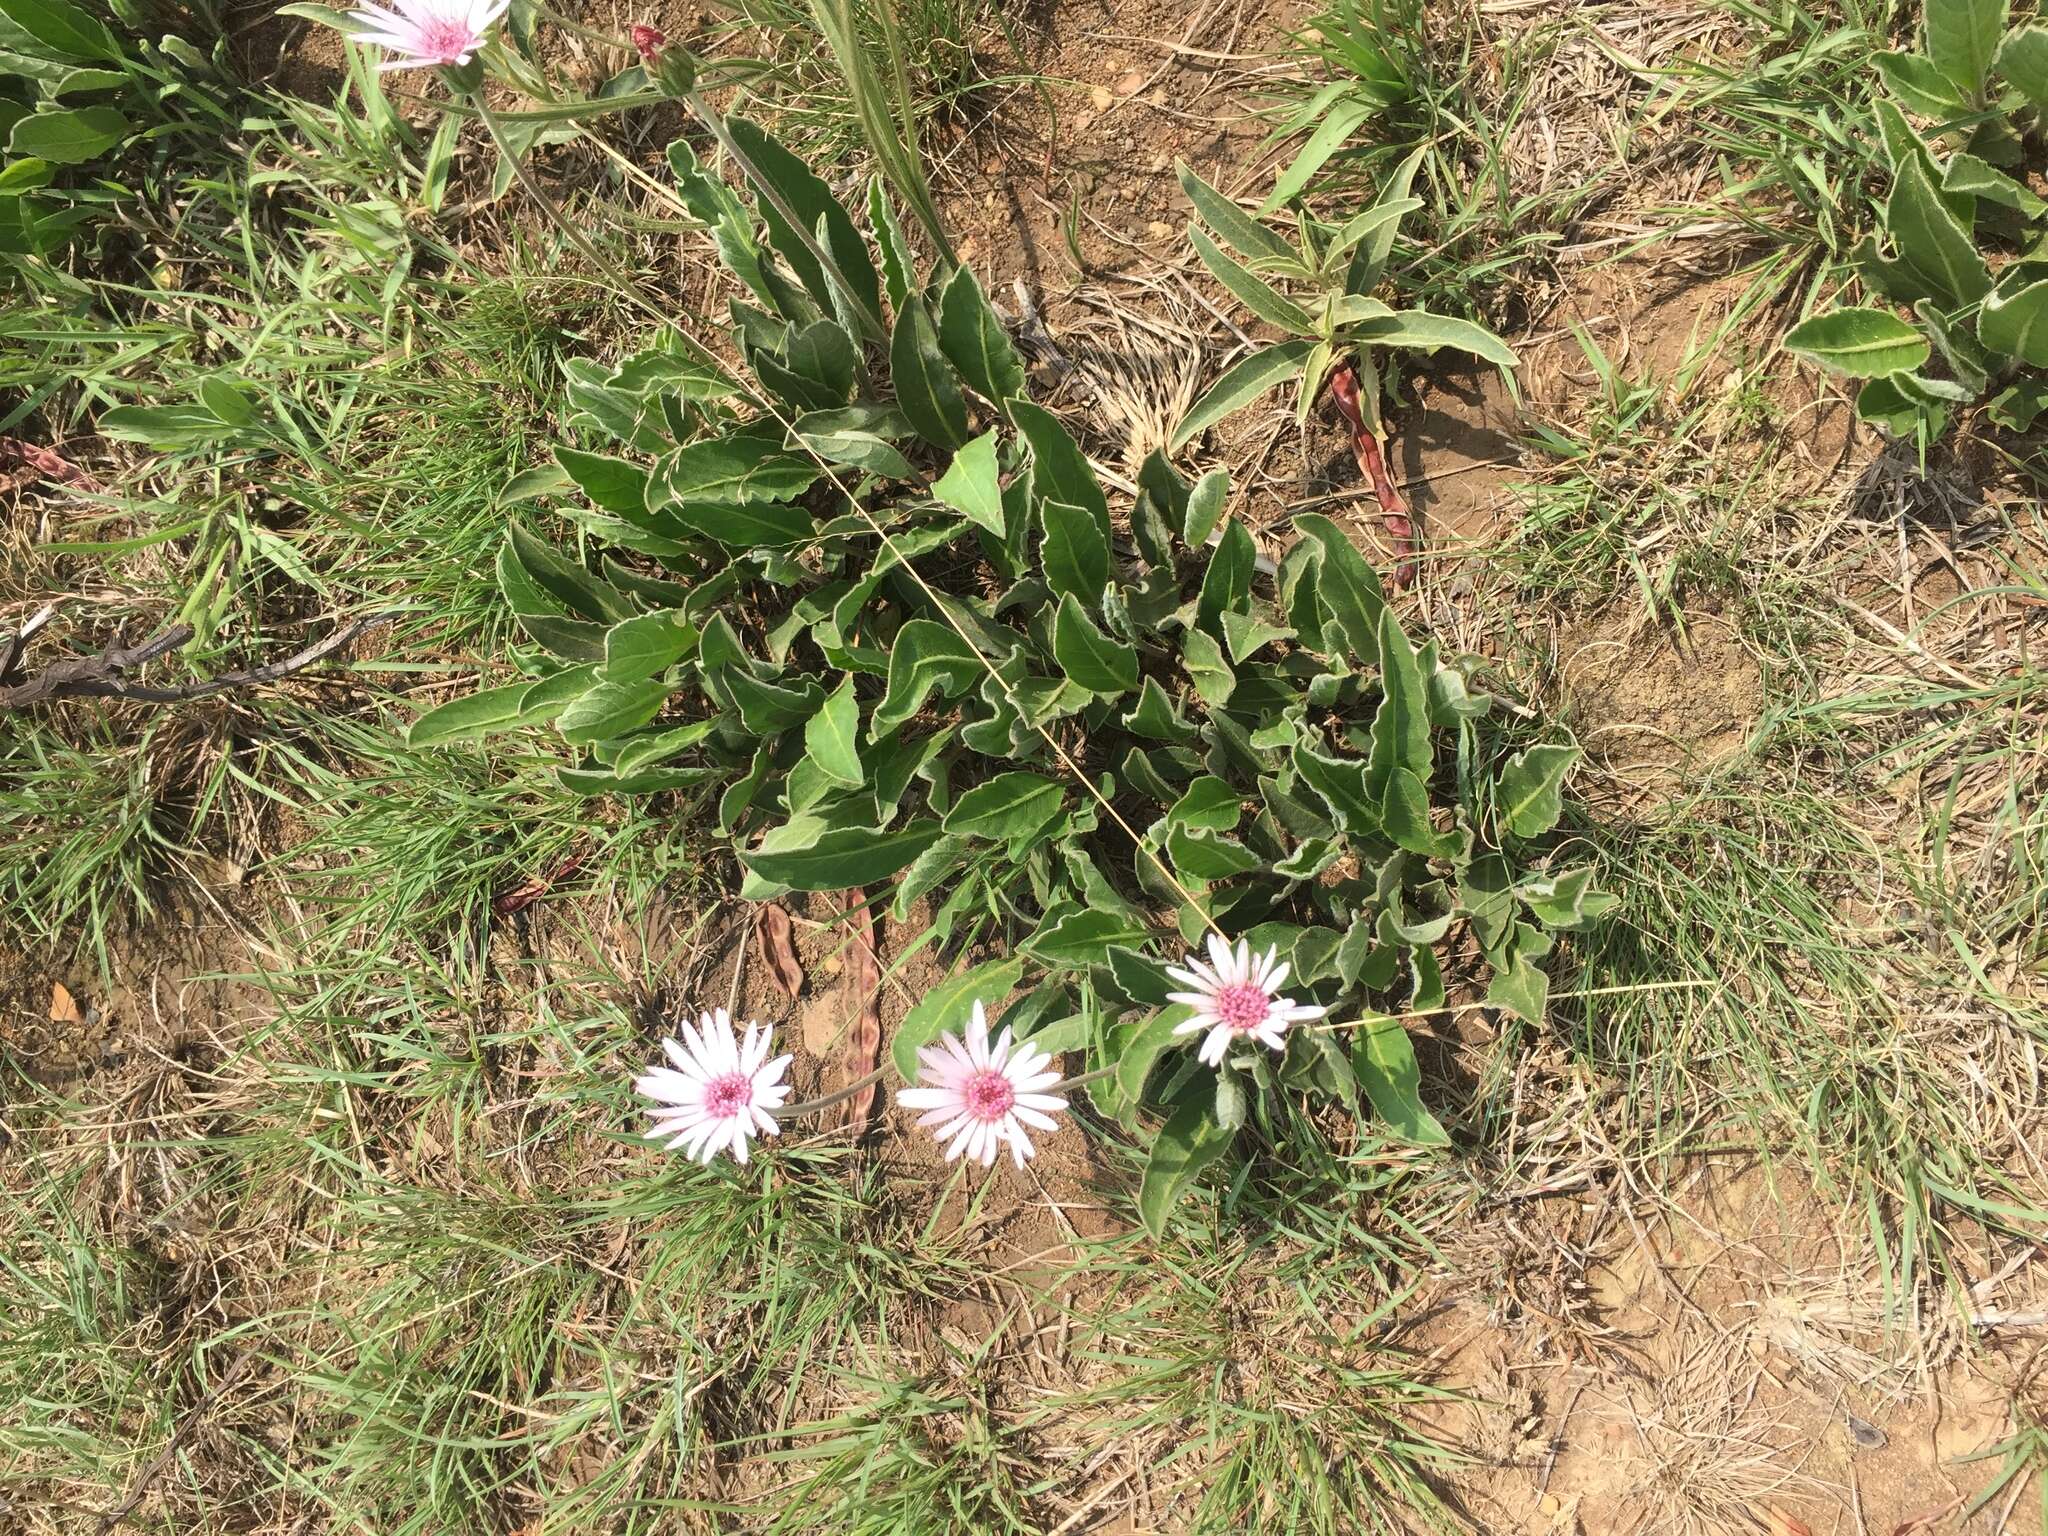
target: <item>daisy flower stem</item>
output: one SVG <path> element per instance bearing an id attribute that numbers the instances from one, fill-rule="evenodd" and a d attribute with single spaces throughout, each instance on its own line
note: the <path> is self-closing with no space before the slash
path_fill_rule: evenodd
<path id="1" fill-rule="evenodd" d="M 878 1067 L 873 1071 L 831 1093 L 809 1101 L 783 1107 L 772 1112 L 779 1119 L 790 1119 L 828 1109 L 854 1096 L 867 1087 L 880 1082 L 891 1069 L 887 1067 Z"/>
<path id="2" fill-rule="evenodd" d="M 1117 1069 L 1114 1065 L 1096 1069 L 1074 1077 L 1064 1079 L 1053 1085 L 1049 1091 L 1056 1094 L 1065 1093 L 1103 1079 L 1113 1076 Z"/>

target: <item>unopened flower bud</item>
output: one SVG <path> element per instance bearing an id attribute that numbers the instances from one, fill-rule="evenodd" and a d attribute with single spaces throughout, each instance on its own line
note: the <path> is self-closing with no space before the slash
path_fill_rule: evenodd
<path id="1" fill-rule="evenodd" d="M 694 90 L 696 79 L 696 60 L 686 49 L 668 46 L 665 35 L 656 27 L 637 23 L 630 28 L 630 37 L 651 80 L 666 94 L 679 99 Z"/>

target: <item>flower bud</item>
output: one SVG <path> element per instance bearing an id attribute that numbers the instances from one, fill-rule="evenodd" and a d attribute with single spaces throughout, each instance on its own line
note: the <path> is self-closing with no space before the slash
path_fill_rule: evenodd
<path id="1" fill-rule="evenodd" d="M 644 24 L 634 24 L 630 30 L 631 40 L 650 78 L 664 93 L 673 98 L 681 98 L 694 90 L 696 81 L 696 60 L 686 49 L 668 46 L 665 36 L 658 28 Z"/>

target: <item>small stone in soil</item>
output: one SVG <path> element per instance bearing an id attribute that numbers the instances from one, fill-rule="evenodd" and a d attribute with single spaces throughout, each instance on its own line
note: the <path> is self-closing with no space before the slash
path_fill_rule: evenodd
<path id="1" fill-rule="evenodd" d="M 1144 87 L 1146 77 L 1139 71 L 1134 69 L 1126 74 L 1118 81 L 1116 89 L 1118 95 L 1128 97 L 1134 95 Z"/>
<path id="2" fill-rule="evenodd" d="M 1097 85 L 1090 88 L 1090 99 L 1095 111 L 1099 113 L 1105 111 L 1113 104 L 1115 97 L 1107 88 Z"/>

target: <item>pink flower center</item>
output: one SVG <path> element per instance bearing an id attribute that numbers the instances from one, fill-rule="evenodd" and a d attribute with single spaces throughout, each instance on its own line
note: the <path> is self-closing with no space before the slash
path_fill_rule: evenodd
<path id="1" fill-rule="evenodd" d="M 726 1118 L 731 1117 L 751 1107 L 753 1099 L 753 1083 L 745 1074 L 731 1073 L 712 1079 L 706 1086 L 704 1101 L 706 1112 L 713 1117 Z"/>
<path id="2" fill-rule="evenodd" d="M 1216 991 L 1214 1006 L 1219 1019 L 1231 1029 L 1240 1032 L 1248 1032 L 1260 1026 L 1268 1017 L 1269 999 L 1265 991 L 1250 982 L 1225 984 Z"/>
<path id="3" fill-rule="evenodd" d="M 473 51 L 476 43 L 475 34 L 463 20 L 436 16 L 423 21 L 417 26 L 417 56 L 443 64 L 456 64 L 464 54 Z"/>
<path id="4" fill-rule="evenodd" d="M 960 1091 L 964 1110 L 972 1118 L 986 1122 L 993 1122 L 1008 1114 L 1016 1100 L 1015 1088 L 1002 1073 L 993 1069 L 984 1069 L 976 1072 L 965 1081 Z"/>

